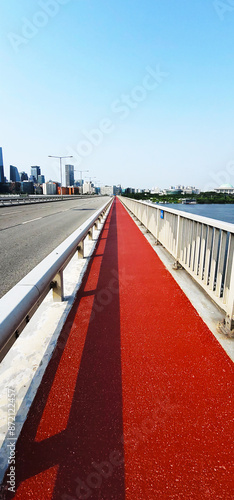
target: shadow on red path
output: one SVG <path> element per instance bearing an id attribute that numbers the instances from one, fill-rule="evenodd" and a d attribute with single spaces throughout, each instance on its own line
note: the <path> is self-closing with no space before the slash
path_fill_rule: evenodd
<path id="1" fill-rule="evenodd" d="M 115 204 L 109 215 L 93 258 L 73 308 L 67 320 L 53 357 L 47 369 L 18 442 L 16 458 L 18 490 L 14 498 L 55 499 L 124 499 L 124 471 L 123 456 L 122 391 L 120 345 L 120 324 L 118 274 L 116 211 Z M 12 494 L 8 492 L 7 498 L 13 498 Z"/>

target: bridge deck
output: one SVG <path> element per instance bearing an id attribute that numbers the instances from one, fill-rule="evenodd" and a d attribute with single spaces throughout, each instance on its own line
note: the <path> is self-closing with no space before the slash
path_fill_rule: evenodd
<path id="1" fill-rule="evenodd" d="M 6 498 L 50 500 L 93 499 L 97 500 L 212 499 L 231 499 L 233 475 L 231 471 L 233 444 L 231 429 L 233 410 L 231 402 L 232 363 L 121 204 L 115 201 L 73 307 L 62 332 L 56 349 L 42 381 L 17 444 L 16 467 L 17 492 L 14 497 L 10 492 Z"/>

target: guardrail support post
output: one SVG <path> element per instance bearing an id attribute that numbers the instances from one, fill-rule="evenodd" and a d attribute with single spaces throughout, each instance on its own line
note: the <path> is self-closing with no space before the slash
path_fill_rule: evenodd
<path id="1" fill-rule="evenodd" d="M 63 301 L 64 296 L 63 271 L 59 271 L 58 275 L 57 273 L 53 281 L 53 286 L 52 284 L 53 292 L 53 300 L 59 302 Z"/>
<path id="2" fill-rule="evenodd" d="M 159 222 L 160 218 L 159 216 L 160 214 L 159 209 L 156 209 L 156 229 L 155 244 L 156 246 L 160 244 L 158 237 L 159 239 Z"/>
<path id="3" fill-rule="evenodd" d="M 89 240 L 93 240 L 94 238 L 94 226 L 89 230 L 88 235 Z"/>
<path id="4" fill-rule="evenodd" d="M 228 298 L 226 316 L 222 323 L 218 323 L 218 331 L 226 335 L 231 338 L 234 338 L 234 255 L 233 257 L 231 273 L 230 286 Z"/>
<path id="5" fill-rule="evenodd" d="M 83 260 L 84 256 L 84 240 L 82 240 L 78 246 L 77 248 L 78 252 L 78 259 L 82 258 Z"/>
<path id="6" fill-rule="evenodd" d="M 173 265 L 173 269 L 176 270 L 182 269 L 182 267 L 180 263 L 179 264 L 180 252 L 181 237 L 180 232 L 181 222 L 181 218 L 179 215 L 178 218 L 177 230 L 176 243 L 176 250 L 175 254 L 176 260 Z"/>

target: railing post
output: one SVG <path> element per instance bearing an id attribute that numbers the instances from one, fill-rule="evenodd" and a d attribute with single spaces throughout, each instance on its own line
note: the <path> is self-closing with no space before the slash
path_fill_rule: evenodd
<path id="1" fill-rule="evenodd" d="M 77 248 L 78 254 L 78 259 L 81 259 L 79 258 L 83 259 L 84 257 L 84 240 L 82 240 L 78 246 Z"/>
<path id="2" fill-rule="evenodd" d="M 226 316 L 223 322 L 218 324 L 218 331 L 232 338 L 234 337 L 234 257 L 233 255 L 231 274 L 230 281 L 230 285 L 227 304 Z"/>
<path id="3" fill-rule="evenodd" d="M 181 221 L 181 217 L 182 216 L 178 215 L 177 229 L 176 242 L 175 259 L 176 259 L 173 265 L 173 269 L 177 270 L 182 268 L 181 264 L 179 262 L 180 257 L 181 239 Z"/>
<path id="4" fill-rule="evenodd" d="M 232 267 L 230 285 L 229 296 L 227 305 L 227 309 L 226 322 L 227 328 L 231 331 L 233 331 L 233 337 L 234 335 L 234 317 L 233 319 L 234 313 L 234 255 L 233 258 Z"/>
<path id="5" fill-rule="evenodd" d="M 93 227 L 89 230 L 88 234 L 88 238 L 89 240 L 93 240 L 94 238 L 94 226 L 91 226 Z"/>
<path id="6" fill-rule="evenodd" d="M 101 225 L 102 220 L 101 217 L 102 216 L 99 216 L 96 222 L 97 222 L 97 229 L 99 229 Z"/>
<path id="7" fill-rule="evenodd" d="M 158 245 L 159 243 L 159 229 L 160 215 L 160 211 L 157 207 L 156 209 L 156 215 L 157 213 L 156 218 L 157 219 L 156 226 L 156 239 L 155 244 Z"/>
<path id="8" fill-rule="evenodd" d="M 52 283 L 53 295 L 53 300 L 57 302 L 59 302 L 63 301 L 64 297 L 64 290 L 63 275 L 63 271 L 59 271 L 56 275 Z"/>

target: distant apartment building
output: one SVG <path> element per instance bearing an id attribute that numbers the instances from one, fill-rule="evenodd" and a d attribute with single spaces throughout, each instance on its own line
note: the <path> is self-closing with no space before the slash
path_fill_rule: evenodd
<path id="1" fill-rule="evenodd" d="M 41 168 L 38 166 L 32 166 L 31 169 L 31 175 L 35 180 L 35 182 L 38 182 L 38 177 L 41 173 Z"/>
<path id="2" fill-rule="evenodd" d="M 83 185 L 83 194 L 91 194 L 95 192 L 94 184 L 91 182 L 87 182 L 85 181 Z"/>
<path id="3" fill-rule="evenodd" d="M 113 194 L 116 195 L 120 195 L 122 191 L 121 185 L 117 185 L 116 187 L 114 184 L 113 189 Z"/>
<path id="4" fill-rule="evenodd" d="M 69 164 L 65 165 L 65 181 L 66 187 L 70 186 L 74 186 L 74 165 L 70 165 Z"/>
<path id="5" fill-rule="evenodd" d="M 45 182 L 45 176 L 41 174 L 39 175 L 38 176 L 38 184 L 44 184 Z"/>
<path id="6" fill-rule="evenodd" d="M 15 182 L 20 182 L 21 180 L 17 167 L 16 167 L 12 165 L 10 165 L 10 181 Z"/>
<path id="7" fill-rule="evenodd" d="M 200 189 L 199 189 L 194 186 L 186 186 L 183 190 L 183 194 L 200 194 Z"/>
<path id="8" fill-rule="evenodd" d="M 29 180 L 28 179 L 28 174 L 25 172 L 23 171 L 19 173 L 21 182 Z"/>
<path id="9" fill-rule="evenodd" d="M 101 195 L 105 195 L 112 196 L 113 194 L 113 186 L 102 186 L 100 189 L 100 193 Z"/>
<path id="10" fill-rule="evenodd" d="M 74 186 L 81 187 L 83 186 L 84 182 L 83 178 L 82 180 L 78 180 L 74 181 Z"/>
<path id="11" fill-rule="evenodd" d="M 4 183 L 5 181 L 4 173 L 3 158 L 2 147 L 0 147 L 0 183 Z"/>
<path id="12" fill-rule="evenodd" d="M 159 194 L 163 191 L 158 187 L 153 187 L 150 191 L 151 194 Z"/>
<path id="13" fill-rule="evenodd" d="M 43 184 L 43 194 L 46 195 L 53 195 L 57 193 L 57 184 L 55 182 L 51 181 L 48 182 L 44 183 Z"/>
<path id="14" fill-rule="evenodd" d="M 34 183 L 28 180 L 25 180 L 21 182 L 21 192 L 25 194 L 34 194 Z"/>

